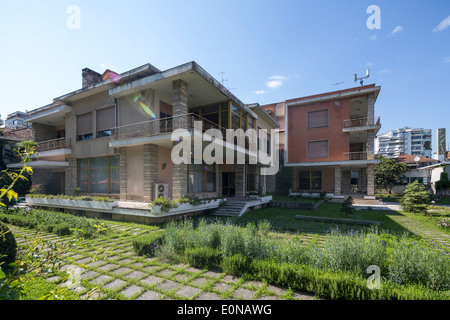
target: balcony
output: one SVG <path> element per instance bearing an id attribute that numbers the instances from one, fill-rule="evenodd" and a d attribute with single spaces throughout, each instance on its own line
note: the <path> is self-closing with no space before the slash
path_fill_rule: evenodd
<path id="1" fill-rule="evenodd" d="M 364 130 L 375 130 L 376 134 L 381 127 L 380 118 L 379 116 L 378 118 L 372 117 L 364 117 L 366 118 L 362 118 L 348 119 L 343 121 L 343 132 L 363 131 Z"/>
<path id="2" fill-rule="evenodd" d="M 36 149 L 37 153 L 36 157 L 41 158 L 39 159 L 52 158 L 55 160 L 63 160 L 66 155 L 71 154 L 71 142 L 69 138 L 60 138 L 58 139 L 54 139 L 45 141 L 37 142 L 37 147 Z"/>
<path id="3" fill-rule="evenodd" d="M 370 160 L 374 160 L 375 158 L 375 156 L 373 152 L 348 152 L 343 154 L 343 161 L 351 161 Z"/>
<path id="4" fill-rule="evenodd" d="M 58 138 L 60 139 L 56 139 L 39 142 L 37 144 L 37 150 L 39 153 L 53 150 L 64 149 L 70 149 L 70 139 L 62 138 Z"/>
<path id="5" fill-rule="evenodd" d="M 201 117 L 196 114 L 191 113 L 189 114 L 159 119 L 157 119 L 118 127 L 111 129 L 111 140 L 119 140 L 133 138 L 146 137 L 158 135 L 167 133 L 171 133 L 177 129 L 185 129 L 187 130 L 194 129 L 194 124 L 197 120 L 202 122 L 202 133 L 209 129 L 220 129 L 224 135 L 226 133 L 225 128 L 219 126 L 219 125 Z"/>

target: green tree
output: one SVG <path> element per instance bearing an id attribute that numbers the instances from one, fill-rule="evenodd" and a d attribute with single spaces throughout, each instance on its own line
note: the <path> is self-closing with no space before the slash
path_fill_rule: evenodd
<path id="1" fill-rule="evenodd" d="M 427 205 L 430 201 L 430 197 L 429 192 L 425 190 L 425 186 L 416 180 L 412 183 L 407 185 L 404 196 L 402 199 L 401 204 L 402 208 L 406 211 L 416 213 L 427 213 Z"/>
<path id="2" fill-rule="evenodd" d="M 435 185 L 436 189 L 440 190 L 441 189 L 445 189 L 450 188 L 450 181 L 448 175 L 448 174 L 445 169 L 445 163 L 442 167 L 443 171 L 440 175 L 440 180 L 435 183 Z"/>
<path id="3" fill-rule="evenodd" d="M 285 196 L 289 196 L 289 192 L 293 185 L 294 181 L 294 171 L 292 167 L 282 166 L 280 168 L 280 179 L 281 183 L 280 194 Z"/>
<path id="4" fill-rule="evenodd" d="M 391 158 L 387 158 L 380 156 L 380 162 L 376 165 L 374 169 L 375 179 L 375 184 L 384 186 L 385 190 L 392 194 L 392 188 L 394 184 L 397 180 L 403 176 L 403 175 L 408 169 L 405 163 L 398 163 L 395 159 Z"/>

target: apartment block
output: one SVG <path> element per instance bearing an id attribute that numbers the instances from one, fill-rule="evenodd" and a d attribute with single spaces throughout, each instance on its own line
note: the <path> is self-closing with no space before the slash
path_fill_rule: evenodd
<path id="1" fill-rule="evenodd" d="M 324 192 L 334 197 L 341 197 L 345 195 L 360 195 L 369 198 L 374 198 L 374 167 L 378 160 L 374 156 L 374 139 L 381 127 L 380 118 L 375 117 L 375 104 L 381 88 L 372 84 L 360 87 L 331 92 L 288 100 L 281 103 L 262 106 L 276 116 L 277 108 L 284 108 L 284 120 L 280 130 L 284 129 L 284 165 L 293 167 L 295 174 L 294 185 L 292 193 Z"/>
<path id="2" fill-rule="evenodd" d="M 425 129 L 421 128 L 413 129 L 409 127 L 399 128 L 400 129 L 391 130 L 386 133 L 378 135 L 376 138 L 376 153 L 385 157 L 397 157 L 403 155 L 410 155 L 421 156 L 431 158 L 431 152 L 432 148 L 431 144 L 432 134 L 432 129 Z"/>

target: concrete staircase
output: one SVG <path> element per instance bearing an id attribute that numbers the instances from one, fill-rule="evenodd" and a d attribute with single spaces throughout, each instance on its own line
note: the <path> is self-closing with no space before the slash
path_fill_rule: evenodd
<path id="1" fill-rule="evenodd" d="M 243 210 L 244 210 L 248 201 L 249 200 L 247 200 L 243 198 L 241 199 L 227 199 L 227 203 L 225 206 L 221 206 L 216 209 L 212 215 L 221 216 L 237 217 L 241 215 Z"/>

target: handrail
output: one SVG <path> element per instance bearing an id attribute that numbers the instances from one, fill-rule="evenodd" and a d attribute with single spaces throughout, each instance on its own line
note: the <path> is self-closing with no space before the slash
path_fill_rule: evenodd
<path id="1" fill-rule="evenodd" d="M 365 126 L 369 126 L 380 125 L 380 117 L 378 117 L 376 123 L 375 121 L 375 117 L 365 117 L 361 118 L 347 119 L 343 121 L 343 127 L 345 128 L 358 127 Z"/>
<path id="2" fill-rule="evenodd" d="M 70 148 L 70 139 L 63 137 L 64 138 L 60 138 L 38 142 L 37 143 L 37 151 L 40 152 L 54 150 L 61 149 Z"/>
<path id="3" fill-rule="evenodd" d="M 373 152 L 361 151 L 359 152 L 349 152 L 343 153 L 343 160 L 346 161 L 365 160 L 373 160 L 375 159 L 374 154 Z"/>

